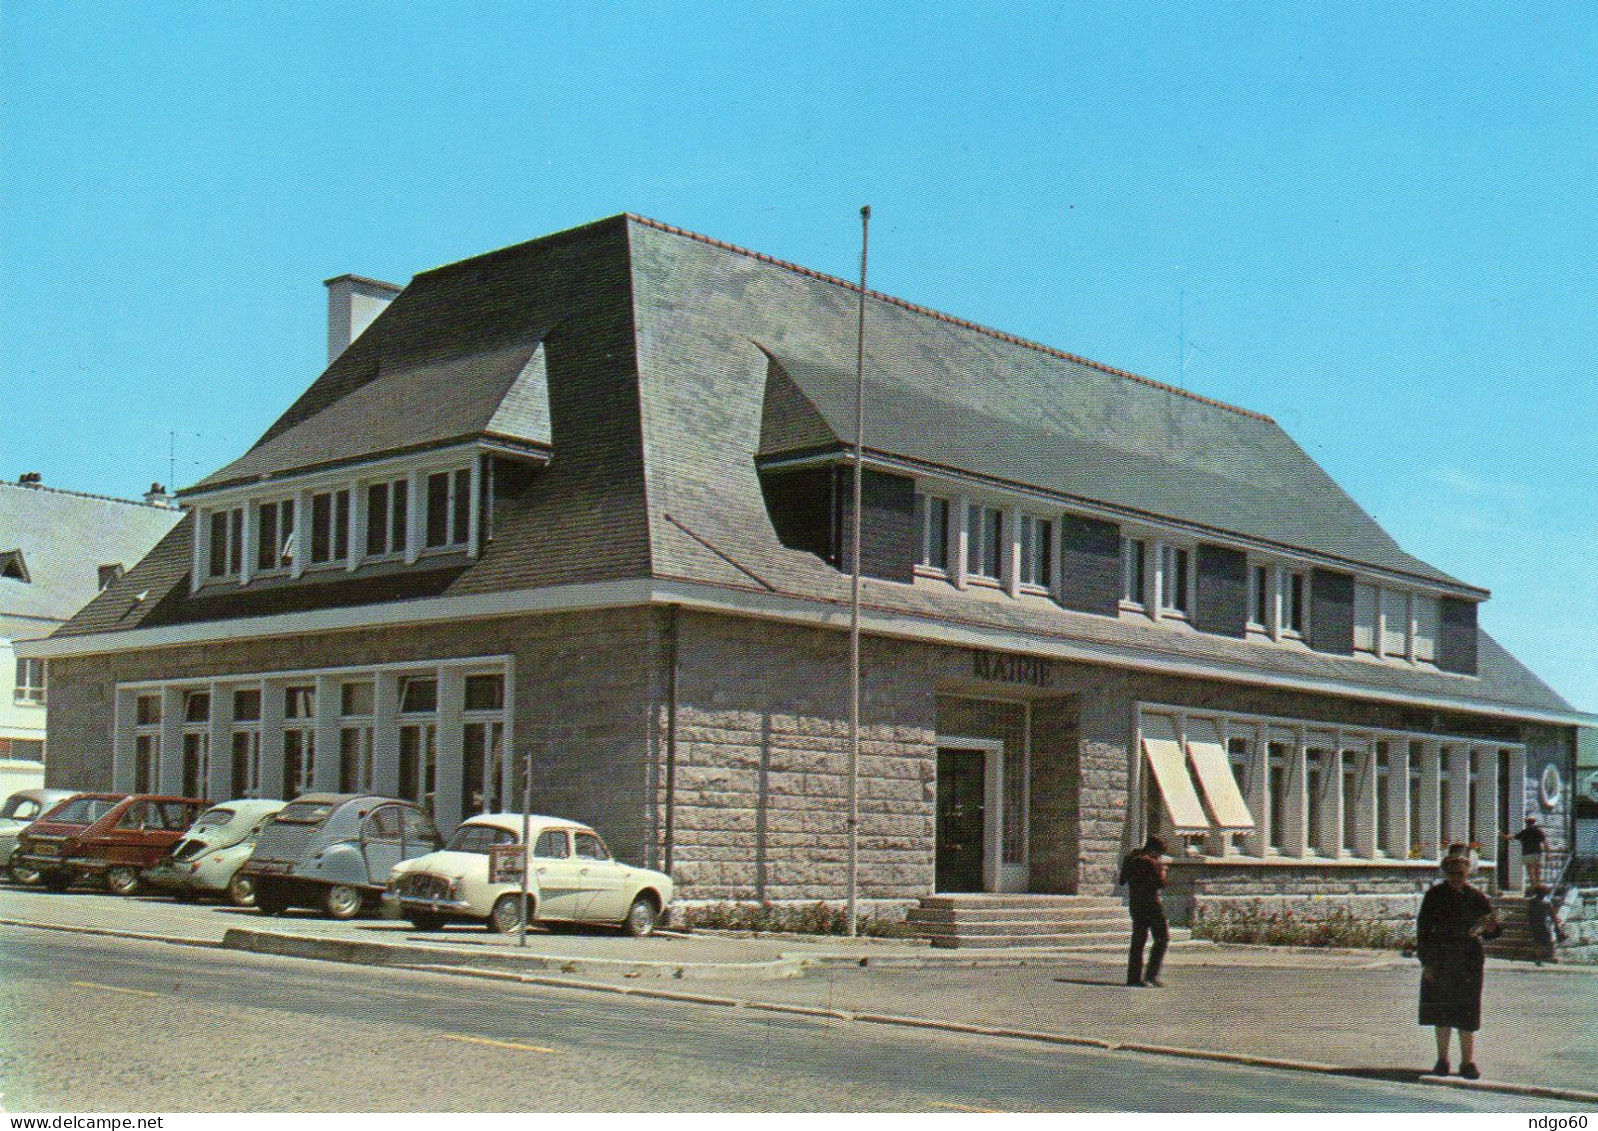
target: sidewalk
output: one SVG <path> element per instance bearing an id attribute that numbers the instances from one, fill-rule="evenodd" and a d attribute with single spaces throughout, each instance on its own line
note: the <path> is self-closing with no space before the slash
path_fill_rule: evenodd
<path id="1" fill-rule="evenodd" d="M 1391 952 L 1319 951 L 1193 944 L 1171 950 L 1163 989 L 1126 989 L 1120 954 L 939 951 L 908 941 L 667 934 L 639 941 L 600 931 L 530 932 L 525 952 L 510 939 L 469 927 L 422 934 L 401 923 L 369 919 L 346 923 L 295 915 L 273 918 L 226 908 L 74 893 L 68 896 L 0 889 L 0 922 L 118 932 L 220 945 L 232 929 L 231 946 L 311 957 L 480 972 L 486 977 L 581 983 L 623 991 L 685 996 L 754 1008 L 770 1005 L 841 1015 L 915 1019 L 1134 1047 L 1157 1046 L 1411 1079 L 1434 1059 L 1431 1032 L 1414 1024 L 1419 966 Z M 1478 1059 L 1488 1084 L 1598 1093 L 1598 967 L 1553 967 L 1489 960 Z"/>

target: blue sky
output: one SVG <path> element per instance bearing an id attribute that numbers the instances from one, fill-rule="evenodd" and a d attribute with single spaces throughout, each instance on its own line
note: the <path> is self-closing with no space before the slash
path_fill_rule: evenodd
<path id="1" fill-rule="evenodd" d="M 871 202 L 873 287 L 1272 415 L 1414 554 L 1495 593 L 1482 622 L 1577 706 L 1598 710 L 1598 535 L 1594 181 L 1598 181 L 1598 11 L 1581 4 L 789 4 L 88 4 L 7 0 L 0 24 L 0 477 L 38 470 L 51 485 L 127 496 L 167 478 L 174 431 L 180 485 L 236 457 L 317 374 L 325 360 L 325 278 L 348 271 L 400 282 L 430 267 L 627 209 L 846 277 L 857 271 L 858 205 Z"/>

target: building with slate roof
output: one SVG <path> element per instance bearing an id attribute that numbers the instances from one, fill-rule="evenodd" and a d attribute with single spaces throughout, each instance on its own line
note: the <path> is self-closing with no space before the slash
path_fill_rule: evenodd
<path id="1" fill-rule="evenodd" d="M 143 560 L 31 653 L 52 663 L 52 775 L 84 784 L 226 796 L 366 789 L 419 799 L 446 828 L 472 812 L 513 807 L 527 766 L 539 807 L 599 826 L 620 855 L 672 871 L 684 899 L 841 899 L 847 844 L 849 470 L 858 289 L 846 282 L 628 214 L 425 272 L 411 280 L 247 453 L 181 493 L 188 516 Z M 900 904 L 935 892 L 1112 893 L 1119 857 L 1153 830 L 1179 849 L 1172 884 L 1188 902 L 1330 894 L 1411 910 L 1447 843 L 1476 841 L 1507 883 L 1519 860 L 1492 860 L 1499 834 L 1533 810 L 1562 837 L 1569 815 L 1544 807 L 1535 783 L 1549 764 L 1571 772 L 1578 713 L 1477 626 L 1486 592 L 1409 555 L 1270 418 L 872 292 L 867 304 L 860 873 L 863 899 Z"/>
<path id="2" fill-rule="evenodd" d="M 43 660 L 14 657 L 12 640 L 40 637 L 63 625 L 97 593 L 147 553 L 179 520 L 182 512 L 165 504 L 164 494 L 143 503 L 45 487 L 36 476 L 27 475 L 18 483 L 0 482 L 0 760 L 37 763 L 43 760 L 46 742 L 47 670 Z"/>

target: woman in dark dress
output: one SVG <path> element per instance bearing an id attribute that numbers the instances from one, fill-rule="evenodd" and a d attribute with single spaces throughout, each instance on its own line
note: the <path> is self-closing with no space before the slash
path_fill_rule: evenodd
<path id="1" fill-rule="evenodd" d="M 1448 1075 L 1451 1030 L 1458 1029 L 1461 1060 L 1460 1075 L 1468 1080 L 1480 1078 L 1474 1059 L 1475 1034 L 1480 1028 L 1484 959 L 1482 940 L 1496 937 L 1500 929 L 1487 896 L 1467 883 L 1472 864 L 1467 856 L 1449 856 L 1441 862 L 1446 880 L 1433 886 L 1424 897 L 1417 921 L 1417 952 L 1423 968 L 1419 1008 L 1419 1024 L 1434 1026 L 1438 1059 L 1433 1073 Z"/>

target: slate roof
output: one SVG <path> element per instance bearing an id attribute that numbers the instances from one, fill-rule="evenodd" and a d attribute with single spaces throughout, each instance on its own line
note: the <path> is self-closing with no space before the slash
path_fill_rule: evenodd
<path id="1" fill-rule="evenodd" d="M 198 489 L 369 452 L 504 429 L 551 447 L 551 462 L 525 489 L 496 503 L 495 536 L 480 558 L 405 579 L 372 568 L 281 583 L 279 596 L 187 592 L 190 524 L 179 525 L 147 560 L 62 630 L 74 634 L 309 609 L 650 576 L 833 603 L 848 601 L 848 579 L 813 555 L 782 547 L 770 523 L 757 472 L 761 459 L 836 448 L 851 433 L 854 331 L 858 293 L 851 284 L 633 216 L 619 216 L 421 274 L 241 459 L 195 485 Z M 868 302 L 869 448 L 901 459 L 1197 525 L 1391 571 L 1483 596 L 1403 551 L 1270 419 L 876 294 Z M 993 600 L 945 585 L 866 582 L 866 604 L 894 615 L 1083 642 L 1134 654 L 1337 682 L 1346 687 L 1567 713 L 1572 708 L 1484 634 L 1478 679 L 1074 613 L 1043 601 Z"/>
<path id="2" fill-rule="evenodd" d="M 0 576 L 0 618 L 11 616 L 48 621 L 67 621 L 99 591 L 99 566 L 117 564 L 132 568 L 182 516 L 181 511 L 138 502 L 38 486 L 0 482 L 0 552 L 17 549 L 24 555 L 29 581 Z M 37 635 L 42 635 L 47 627 L 41 624 Z"/>

